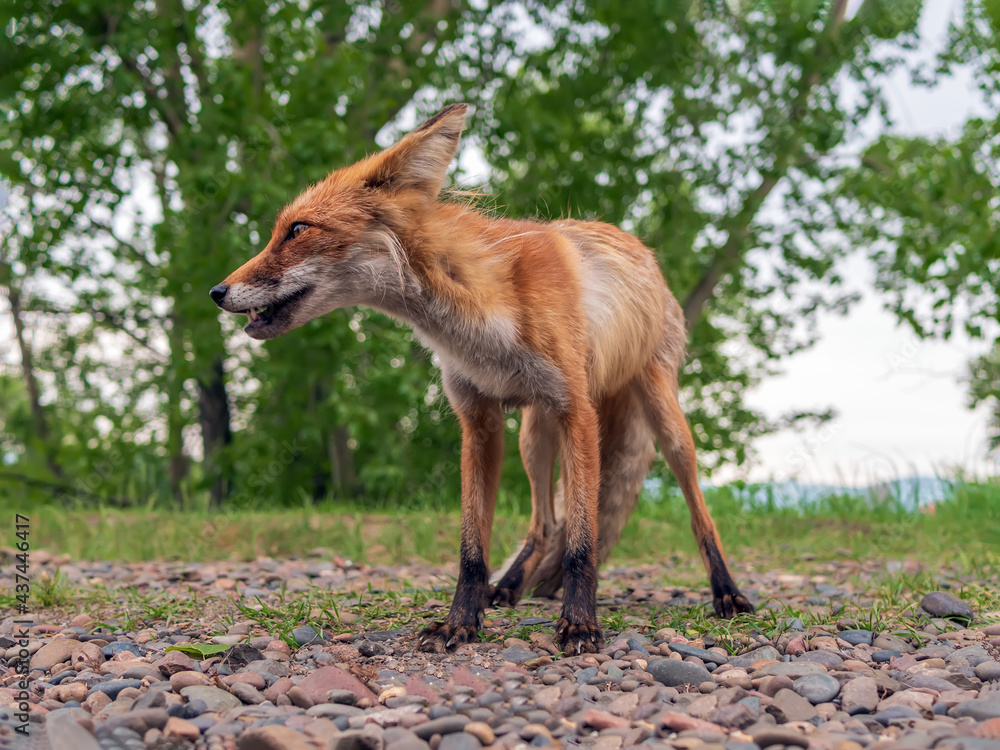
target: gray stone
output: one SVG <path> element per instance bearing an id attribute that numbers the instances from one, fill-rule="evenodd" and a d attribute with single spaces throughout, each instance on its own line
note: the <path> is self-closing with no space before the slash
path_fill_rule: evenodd
<path id="1" fill-rule="evenodd" d="M 913 646 L 905 640 L 897 636 L 887 633 L 882 633 L 872 641 L 872 646 L 877 650 L 885 650 L 894 651 L 900 653 L 909 653 L 915 650 Z"/>
<path id="2" fill-rule="evenodd" d="M 745 668 L 751 666 L 757 661 L 766 660 L 781 660 L 781 655 L 773 646 L 765 645 L 744 654 L 734 657 L 729 657 L 729 663 L 734 666 Z"/>
<path id="3" fill-rule="evenodd" d="M 476 737 L 463 731 L 444 735 L 440 744 L 437 750 L 479 750 L 481 743 Z"/>
<path id="4" fill-rule="evenodd" d="M 888 663 L 894 658 L 901 656 L 900 652 L 889 650 L 880 650 L 872 653 L 871 657 L 874 663 Z"/>
<path id="5" fill-rule="evenodd" d="M 976 665 L 974 672 L 976 677 L 985 682 L 994 681 L 1000 681 L 1000 663 L 991 660 L 989 661 L 983 661 Z"/>
<path id="6" fill-rule="evenodd" d="M 953 689 L 955 686 L 951 683 L 941 678 L 926 674 L 916 673 L 912 674 L 904 674 L 896 676 L 898 680 L 909 687 L 935 690 L 941 692 Z"/>
<path id="7" fill-rule="evenodd" d="M 140 679 L 127 679 L 125 680 L 115 680 L 96 684 L 89 690 L 88 695 L 91 695 L 97 692 L 102 692 L 106 694 L 114 701 L 121 691 L 128 687 L 140 688 L 142 684 Z"/>
<path id="8" fill-rule="evenodd" d="M 711 662 L 718 665 L 730 663 L 728 657 L 701 648 L 679 643 L 669 643 L 669 649 L 680 654 L 684 657 L 691 656 L 698 658 L 705 662 Z"/>
<path id="9" fill-rule="evenodd" d="M 384 750 L 384 741 L 381 729 L 373 726 L 368 726 L 363 729 L 344 731 L 330 738 L 328 746 L 330 750 Z"/>
<path id="10" fill-rule="evenodd" d="M 806 676 L 812 674 L 827 674 L 827 668 L 821 664 L 813 662 L 800 662 L 781 662 L 769 664 L 756 671 L 753 675 L 754 678 L 760 677 L 784 675 L 794 679 Z"/>
<path id="11" fill-rule="evenodd" d="M 650 662 L 647 670 L 657 681 L 666 686 L 673 687 L 684 685 L 698 685 L 704 682 L 712 680 L 711 674 L 704 668 L 694 664 L 674 659 L 658 659 Z"/>
<path id="12" fill-rule="evenodd" d="M 841 686 L 840 682 L 832 676 L 825 674 L 815 674 L 802 677 L 794 681 L 793 690 L 814 705 L 831 701 L 839 694 Z"/>
<path id="13" fill-rule="evenodd" d="M 647 656 L 650 654 L 647 648 L 648 638 L 644 641 L 634 635 L 627 638 L 627 644 L 630 651 L 635 651 Z"/>
<path id="14" fill-rule="evenodd" d="M 312 706 L 306 710 L 307 715 L 330 718 L 359 716 L 364 713 L 363 709 L 350 705 L 338 703 L 323 703 Z"/>
<path id="15" fill-rule="evenodd" d="M 947 592 L 935 591 L 924 596 L 921 601 L 921 607 L 933 616 L 968 622 L 975 618 L 975 612 L 968 603 Z"/>
<path id="16" fill-rule="evenodd" d="M 770 714 L 780 723 L 785 723 L 799 721 L 810 721 L 818 716 L 816 709 L 810 702 L 794 691 L 786 689 L 782 689 L 777 692 L 766 710 Z"/>
<path id="17" fill-rule="evenodd" d="M 312 626 L 306 625 L 292 629 L 292 635 L 296 642 L 301 646 L 324 643 L 326 639 L 322 633 L 318 633 Z"/>
<path id="18" fill-rule="evenodd" d="M 242 705 L 240 699 L 230 693 L 215 687 L 203 685 L 187 686 L 181 690 L 181 695 L 189 701 L 199 700 L 203 701 L 211 712 L 221 712 Z"/>
<path id="19" fill-rule="evenodd" d="M 797 663 L 806 662 L 821 664 L 829 669 L 836 667 L 842 664 L 844 660 L 839 654 L 827 651 L 811 651 L 800 655 L 796 660 Z"/>
<path id="20" fill-rule="evenodd" d="M 711 718 L 712 722 L 725 727 L 744 728 L 754 723 L 759 716 L 759 712 L 754 710 L 751 706 L 741 701 L 741 702 L 718 707 Z"/>
<path id="21" fill-rule="evenodd" d="M 954 651 L 945 659 L 947 663 L 952 663 L 956 662 L 960 659 L 965 659 L 971 667 L 975 667 L 985 661 L 993 661 L 993 658 L 987 653 L 982 645 L 975 645 L 961 648 Z"/>
<path id="22" fill-rule="evenodd" d="M 291 674 L 290 668 L 286 663 L 275 660 L 266 659 L 252 661 L 238 671 L 241 673 L 255 673 L 263 675 L 269 674 L 278 677 L 285 677 Z"/>
<path id="23" fill-rule="evenodd" d="M 853 645 L 871 645 L 873 641 L 874 635 L 872 631 L 860 629 L 854 629 L 850 630 L 843 630 L 836 636 Z"/>
<path id="24" fill-rule="evenodd" d="M 918 711 L 907 706 L 895 705 L 886 708 L 873 715 L 873 719 L 883 725 L 887 725 L 894 720 L 899 720 L 920 719 L 921 715 Z"/>
<path id="25" fill-rule="evenodd" d="M 520 664 L 538 658 L 538 653 L 518 646 L 513 646 L 499 652 L 500 657 L 515 664 Z"/>
<path id="26" fill-rule="evenodd" d="M 266 699 L 261 692 L 251 685 L 244 683 L 234 683 L 228 690 L 242 702 L 246 704 L 255 705 L 263 703 Z"/>
<path id="27" fill-rule="evenodd" d="M 1000 696 L 989 696 L 970 701 L 960 702 L 949 711 L 949 715 L 956 717 L 970 717 L 978 721 L 984 721 L 988 719 L 1000 718 Z"/>
<path id="28" fill-rule="evenodd" d="M 944 659 L 951 655 L 955 648 L 948 645 L 939 644 L 924 647 L 914 652 L 914 656 L 918 659 L 940 658 Z"/>
<path id="29" fill-rule="evenodd" d="M 595 677 L 600 673 L 597 667 L 589 667 L 579 671 L 576 675 L 576 680 L 578 684 L 586 684 L 591 679 Z"/>
<path id="30" fill-rule="evenodd" d="M 809 741 L 805 734 L 794 729 L 775 726 L 758 726 L 750 728 L 749 733 L 754 741 L 759 747 L 764 748 L 774 745 L 805 748 L 809 747 Z"/>
<path id="31" fill-rule="evenodd" d="M 463 731 L 465 725 L 469 723 L 469 718 L 463 715 L 454 715 L 433 720 L 420 724 L 413 728 L 414 733 L 421 739 L 428 740 L 435 734 L 446 735 Z"/>
<path id="32" fill-rule="evenodd" d="M 143 648 L 137 644 L 126 641 L 117 641 L 108 644 L 102 648 L 102 652 L 107 660 L 120 653 L 128 652 L 136 656 L 141 656 L 146 652 Z"/>
<path id="33" fill-rule="evenodd" d="M 997 740 L 983 737 L 953 737 L 944 739 L 934 745 L 935 750 L 997 750 L 998 746 Z"/>
<path id="34" fill-rule="evenodd" d="M 251 728 L 241 734 L 237 745 L 238 750 L 312 750 L 316 747 L 307 736 L 288 727 L 279 725 L 270 725 L 262 727 Z"/>
<path id="35" fill-rule="evenodd" d="M 344 689 L 332 689 L 327 694 L 327 700 L 331 703 L 353 705 L 357 702 L 357 697 L 352 691 Z"/>
<path id="36" fill-rule="evenodd" d="M 96 738 L 86 729 L 77 722 L 70 713 L 61 710 L 49 713 L 45 718 L 45 732 L 49 745 L 53 748 L 74 748 L 74 750 L 101 750 L 101 746 Z"/>
<path id="37" fill-rule="evenodd" d="M 850 715 L 865 714 L 870 713 L 875 710 L 879 702 L 877 682 L 874 678 L 866 677 L 859 677 L 849 681 L 843 686 L 840 694 L 842 710 Z"/>

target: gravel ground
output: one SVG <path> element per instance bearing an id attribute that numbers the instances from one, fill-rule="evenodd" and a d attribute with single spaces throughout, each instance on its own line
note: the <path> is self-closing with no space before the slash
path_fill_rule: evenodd
<path id="1" fill-rule="evenodd" d="M 515 611 L 489 612 L 484 642 L 445 656 L 415 652 L 414 629 L 443 613 L 453 571 L 420 565 L 372 569 L 333 558 L 202 565 L 81 563 L 35 554 L 41 571 L 60 569 L 74 596 L 51 609 L 23 616 L 24 629 L 9 616 L 0 623 L 0 748 L 71 750 L 167 748 L 174 750 L 418 750 L 477 750 L 481 747 L 581 747 L 609 750 L 632 746 L 739 750 L 780 749 L 940 748 L 944 750 L 1000 749 L 1000 623 L 1000 612 L 979 612 L 944 589 L 924 596 L 897 591 L 896 611 L 864 619 L 880 600 L 875 582 L 886 568 L 847 562 L 813 566 L 812 573 L 736 573 L 765 614 L 726 625 L 702 615 L 709 598 L 705 589 L 662 588 L 671 571 L 657 565 L 603 572 L 599 599 L 608 645 L 600 654 L 563 659 L 552 641 L 550 621 L 559 602 L 529 600 Z M 298 593 L 317 590 L 357 593 L 359 605 L 328 629 L 300 625 L 278 635 L 265 629 Z M 188 643 L 213 644 L 226 651 L 201 660 L 167 647 Z M 941 588 L 960 592 L 962 583 L 937 577 Z M 17 731 L 22 709 L 28 709 L 27 736 Z M 304 608 L 302 619 L 315 622 L 322 613 Z M 154 609 L 162 597 L 174 602 L 173 608 Z M 116 593 L 145 591 L 142 601 Z M 384 611 L 372 609 L 392 590 Z M 18 673 L 26 651 L 28 675 Z"/>

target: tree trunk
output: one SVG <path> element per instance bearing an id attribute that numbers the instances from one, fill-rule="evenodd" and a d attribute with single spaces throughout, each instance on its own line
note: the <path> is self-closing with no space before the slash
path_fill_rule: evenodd
<path id="1" fill-rule="evenodd" d="M 353 463 L 353 455 L 348 444 L 349 438 L 349 430 L 343 426 L 338 426 L 333 429 L 330 436 L 329 445 L 331 468 L 331 476 L 334 492 L 341 497 L 346 497 L 353 494 L 355 479 Z"/>
<path id="2" fill-rule="evenodd" d="M 40 400 L 40 391 L 36 377 L 32 353 L 26 338 L 20 294 L 12 282 L 6 285 L 14 323 L 15 337 L 19 348 L 22 372 L 28 394 L 34 430 L 41 445 L 47 467 L 56 478 L 63 479 L 63 473 L 57 461 L 55 448 L 52 442 L 46 414 Z"/>
<path id="3" fill-rule="evenodd" d="M 230 468 L 226 449 L 232 443 L 232 436 L 229 405 L 224 380 L 223 357 L 219 356 L 214 359 L 210 373 L 207 378 L 199 379 L 199 417 L 203 441 L 203 465 L 206 478 L 210 484 L 211 504 L 218 509 L 228 495 Z"/>

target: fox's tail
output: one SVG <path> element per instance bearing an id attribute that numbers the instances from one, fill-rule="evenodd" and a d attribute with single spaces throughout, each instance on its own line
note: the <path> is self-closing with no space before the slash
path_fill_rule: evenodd
<path id="1" fill-rule="evenodd" d="M 598 548 L 599 564 L 605 561 L 619 539 L 626 523 L 634 508 L 644 481 L 655 456 L 654 438 L 639 399 L 627 385 L 618 393 L 603 400 L 598 409 L 600 432 L 601 483 L 599 494 L 598 524 L 599 542 Z M 545 555 L 525 584 L 524 595 L 553 596 L 561 588 L 566 540 L 564 502 L 564 481 L 561 475 L 557 481 L 554 499 L 557 527 L 547 546 Z M 521 546 L 492 577 L 498 581 L 514 561 Z"/>

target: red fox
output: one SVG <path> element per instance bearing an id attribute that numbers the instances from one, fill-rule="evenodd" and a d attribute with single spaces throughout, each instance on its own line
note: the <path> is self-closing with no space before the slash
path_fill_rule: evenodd
<path id="1" fill-rule="evenodd" d="M 653 253 L 636 238 L 609 224 L 569 220 L 546 222 L 498 218 L 438 197 L 465 124 L 467 104 L 448 106 L 387 149 L 334 173 L 306 190 L 279 213 L 268 246 L 209 292 L 220 309 L 249 317 L 245 332 L 255 339 L 274 338 L 335 309 L 355 305 L 371 306 L 407 323 L 440 360 L 443 387 L 462 427 L 460 572 L 450 615 L 419 634 L 423 650 L 442 652 L 477 639 L 486 605 L 516 603 L 524 592 L 538 588 L 554 593 L 561 583 L 565 593 L 555 635 L 565 654 L 592 653 L 604 645 L 596 614 L 597 568 L 618 538 L 652 462 L 655 438 L 679 483 L 690 510 L 694 534 L 710 578 L 716 615 L 726 617 L 754 609 L 732 580 L 716 528 L 699 489 L 694 442 L 678 401 L 678 371 L 684 356 L 686 337 L 681 308 L 667 287 Z M 532 513 L 526 542 L 493 586 L 489 578 L 489 548 L 504 445 L 504 409 L 521 409 L 520 449 L 532 492 Z M 561 461 L 558 487 L 552 487 L 556 457 Z"/>

